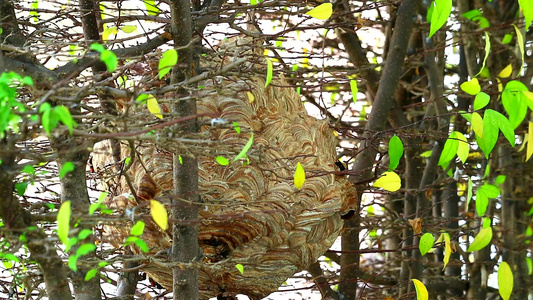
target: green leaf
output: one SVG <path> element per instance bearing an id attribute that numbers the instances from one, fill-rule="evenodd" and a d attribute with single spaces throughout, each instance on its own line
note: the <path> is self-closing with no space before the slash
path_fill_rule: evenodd
<path id="1" fill-rule="evenodd" d="M 100 59 L 106 66 L 109 72 L 112 73 L 117 68 L 118 64 L 118 60 L 116 56 L 112 51 L 108 50 L 104 50 L 101 54 Z"/>
<path id="2" fill-rule="evenodd" d="M 37 18 L 39 14 L 38 13 L 36 10 L 38 9 L 38 5 L 39 1 L 37 0 L 35 0 L 30 6 L 30 10 L 29 14 L 33 16 L 34 16 L 33 19 L 35 23 L 37 23 L 39 22 L 38 18 Z"/>
<path id="3" fill-rule="evenodd" d="M 233 126 L 235 130 L 239 135 L 241 131 L 241 130 L 240 126 L 238 122 L 233 122 Z"/>
<path id="4" fill-rule="evenodd" d="M 411 279 L 413 283 L 415 286 L 415 288 L 417 296 L 416 300 L 428 300 L 428 293 L 427 289 L 424 284 L 420 281 L 416 279 Z"/>
<path id="5" fill-rule="evenodd" d="M 225 166 L 229 164 L 229 162 L 225 157 L 221 156 L 216 156 L 215 159 L 219 164 Z"/>
<path id="6" fill-rule="evenodd" d="M 503 300 L 509 300 L 512 293 L 514 282 L 513 272 L 507 262 L 504 261 L 500 263 L 498 270 L 498 279 L 499 293 Z"/>
<path id="7" fill-rule="evenodd" d="M 489 203 L 489 199 L 483 190 L 479 189 L 478 189 L 476 197 L 476 210 L 479 216 L 483 216 L 485 213 Z"/>
<path id="8" fill-rule="evenodd" d="M 469 20 L 475 21 L 475 19 L 481 17 L 482 15 L 481 11 L 477 9 L 473 9 L 475 10 L 471 10 L 462 14 L 463 17 Z"/>
<path id="9" fill-rule="evenodd" d="M 57 115 L 53 112 L 49 103 L 45 103 L 39 108 L 39 112 L 42 112 L 41 119 L 41 123 L 47 135 L 50 135 L 52 130 L 55 129 L 58 123 L 58 119 Z"/>
<path id="10" fill-rule="evenodd" d="M 243 274 L 244 272 L 244 268 L 242 264 L 236 264 L 235 266 L 240 273 Z"/>
<path id="11" fill-rule="evenodd" d="M 495 183 L 498 184 L 502 184 L 504 183 L 506 179 L 506 175 L 498 175 L 495 180 Z"/>
<path id="12" fill-rule="evenodd" d="M 499 133 L 499 129 L 496 118 L 490 109 L 486 109 L 483 121 L 483 138 L 476 135 L 476 139 L 480 148 L 481 148 L 487 159 L 496 144 L 498 137 Z"/>
<path id="13" fill-rule="evenodd" d="M 71 255 L 69 258 L 68 262 L 68 266 L 72 271 L 77 272 L 77 261 L 79 257 L 76 255 Z"/>
<path id="14" fill-rule="evenodd" d="M 135 225 L 131 228 L 130 233 L 131 235 L 136 236 L 141 236 L 143 233 L 145 227 L 145 223 L 142 221 L 137 221 Z"/>
<path id="15" fill-rule="evenodd" d="M 71 204 L 70 200 L 65 202 L 63 202 L 58 212 L 57 217 L 57 232 L 59 239 L 64 245 L 68 245 L 68 238 L 70 227 Z"/>
<path id="16" fill-rule="evenodd" d="M 486 110 L 485 114 L 489 114 L 496 122 L 499 128 L 502 132 L 503 134 L 509 142 L 513 148 L 515 145 L 515 134 L 513 129 L 510 124 L 508 119 L 500 113 L 496 111 L 492 110 Z"/>
<path id="17" fill-rule="evenodd" d="M 93 231 L 89 229 L 83 229 L 78 235 L 78 239 L 81 240 L 83 240 L 87 238 L 88 237 L 93 234 Z"/>
<path id="18" fill-rule="evenodd" d="M 467 188 L 467 196 L 465 209 L 467 212 L 469 204 L 469 203 L 472 198 L 473 192 L 473 184 L 471 178 L 469 178 Z"/>
<path id="19" fill-rule="evenodd" d="M 134 243 L 141 251 L 145 253 L 149 252 L 149 248 L 145 242 L 141 239 L 139 238 L 137 239 L 136 239 Z"/>
<path id="20" fill-rule="evenodd" d="M 69 238 L 66 245 L 65 252 L 69 252 L 71 248 L 72 247 L 76 245 L 79 241 L 79 239 L 75 237 L 71 238 Z"/>
<path id="21" fill-rule="evenodd" d="M 399 176 L 399 175 L 394 172 L 384 172 L 381 176 L 381 177 L 376 180 L 373 185 L 374 187 L 381 188 L 385 189 L 385 190 L 393 192 L 399 190 L 401 187 L 401 180 Z"/>
<path id="22" fill-rule="evenodd" d="M 84 280 L 87 281 L 88 281 L 95 277 L 98 271 L 96 270 L 98 269 L 92 269 L 88 271 L 85 276 Z"/>
<path id="23" fill-rule="evenodd" d="M 404 151 L 403 143 L 402 143 L 401 139 L 394 135 L 389 141 L 389 146 L 388 151 L 390 163 L 389 161 L 389 170 L 395 170 L 399 164 L 400 160 L 403 155 Z"/>
<path id="24" fill-rule="evenodd" d="M 272 79 L 273 75 L 273 66 L 272 61 L 268 58 L 266 58 L 267 64 L 267 72 L 265 84 L 265 88 L 268 87 Z"/>
<path id="25" fill-rule="evenodd" d="M 478 213 L 479 217 L 480 216 L 484 215 L 488 206 L 489 202 L 489 198 L 493 199 L 499 196 L 500 192 L 498 188 L 496 186 L 488 184 L 484 184 L 484 185 L 479 188 L 478 188 L 477 192 L 476 201 L 476 209 Z"/>
<path id="26" fill-rule="evenodd" d="M 453 131 L 450 135 L 445 144 L 443 150 L 439 159 L 439 161 L 438 165 L 441 166 L 445 164 L 447 164 L 454 158 L 457 153 L 459 145 L 459 141 L 457 139 L 457 132 Z"/>
<path id="27" fill-rule="evenodd" d="M 54 112 L 57 116 L 60 121 L 69 129 L 69 133 L 72 134 L 73 132 L 73 128 L 77 127 L 77 124 L 72 117 L 69 110 L 66 106 L 60 105 L 55 107 L 54 108 Z"/>
<path id="28" fill-rule="evenodd" d="M 490 38 L 487 32 L 488 31 L 484 31 L 485 39 L 485 53 L 481 68 L 479 72 L 473 77 L 477 77 L 477 75 L 479 75 L 485 67 L 487 58 L 488 58 L 490 51 L 491 47 Z"/>
<path id="29" fill-rule="evenodd" d="M 474 78 L 469 81 L 465 82 L 463 82 L 460 86 L 460 88 L 465 92 L 471 95 L 477 95 L 481 90 L 481 86 L 480 88 L 479 82 L 477 78 Z"/>
<path id="30" fill-rule="evenodd" d="M 481 92 L 477 94 L 474 101 L 474 110 L 478 110 L 484 107 L 488 104 L 490 100 L 490 96 L 487 94 L 483 92 Z"/>
<path id="31" fill-rule="evenodd" d="M 450 15 L 452 8 L 452 0 L 435 0 L 432 5 L 434 8 L 432 13 L 431 20 L 429 38 L 431 38 L 434 34 L 437 31 L 445 24 Z"/>
<path id="32" fill-rule="evenodd" d="M 482 229 L 485 229 L 490 228 L 491 224 L 491 219 L 487 217 L 485 217 L 484 219 L 483 217 L 482 224 Z"/>
<path id="33" fill-rule="evenodd" d="M 505 110 L 509 116 L 509 122 L 513 130 L 517 128 L 524 119 L 526 115 L 527 111 L 527 104 L 521 97 L 522 93 L 508 89 L 509 83 L 508 83 L 501 96 L 502 98 L 502 103 Z"/>
<path id="34" fill-rule="evenodd" d="M 523 12 L 523 13 L 525 20 L 525 31 L 527 32 L 533 20 L 533 2 L 530 0 L 518 0 L 518 2 Z"/>
<path id="35" fill-rule="evenodd" d="M 24 173 L 26 173 L 30 175 L 34 175 L 35 173 L 35 168 L 31 165 L 26 165 L 22 170 L 21 172 Z"/>
<path id="36" fill-rule="evenodd" d="M 66 174 L 74 170 L 75 167 L 73 163 L 69 161 L 68 161 L 64 163 L 59 173 L 59 178 L 63 178 Z"/>
<path id="37" fill-rule="evenodd" d="M 28 184 L 28 182 L 17 182 L 19 183 L 15 183 L 15 190 L 16 190 L 18 195 L 21 196 L 23 196 L 27 188 Z"/>
<path id="38" fill-rule="evenodd" d="M 433 247 L 434 241 L 434 236 L 430 233 L 425 233 L 421 238 L 419 244 L 419 249 L 420 251 L 422 256 L 423 256 Z"/>
<path id="39" fill-rule="evenodd" d="M 510 33 L 506 34 L 505 34 L 504 38 L 502 40 L 502 44 L 508 44 L 512 41 L 513 35 Z"/>
<path id="40" fill-rule="evenodd" d="M 482 228 L 479 232 L 474 239 L 474 240 L 470 246 L 468 247 L 467 252 L 471 252 L 480 250 L 487 246 L 490 242 L 492 238 L 493 233 L 492 231 L 492 227 L 488 227 L 486 228 Z M 484 218 L 487 219 L 489 218 Z"/>
<path id="41" fill-rule="evenodd" d="M 149 95 L 147 94 L 141 94 L 136 98 L 136 102 L 143 103 L 145 103 L 149 97 Z"/>
<path id="42" fill-rule="evenodd" d="M 159 73 L 159 79 L 162 79 L 165 75 L 169 73 L 172 67 L 176 65 L 178 61 L 178 52 L 174 49 L 170 49 L 166 51 L 165 51 L 159 61 L 158 67 Z"/>
<path id="43" fill-rule="evenodd" d="M 468 122 L 471 122 L 471 118 L 472 114 L 471 113 L 467 113 L 463 111 L 460 111 L 461 116 L 465 118 Z"/>
<path id="44" fill-rule="evenodd" d="M 358 88 L 357 81 L 353 79 L 351 80 L 350 81 L 350 85 L 352 97 L 354 103 L 356 103 L 357 99 Z"/>
<path id="45" fill-rule="evenodd" d="M 143 0 L 143 1 L 145 4 L 146 10 L 149 16 L 157 16 L 160 12 L 159 8 L 156 5 L 154 0 Z"/>
<path id="46" fill-rule="evenodd" d="M 232 162 L 234 162 L 242 158 L 246 157 L 247 153 L 251 147 L 253 143 L 254 138 L 253 131 L 247 143 L 240 152 L 233 160 Z"/>
<path id="47" fill-rule="evenodd" d="M 75 255 L 80 257 L 88 254 L 92 252 L 96 249 L 96 246 L 92 243 L 87 243 L 83 244 L 78 248 Z"/>
<path id="48" fill-rule="evenodd" d="M 300 189 L 303 185 L 306 179 L 305 171 L 302 165 L 298 161 L 294 174 L 294 184 L 297 189 Z"/>

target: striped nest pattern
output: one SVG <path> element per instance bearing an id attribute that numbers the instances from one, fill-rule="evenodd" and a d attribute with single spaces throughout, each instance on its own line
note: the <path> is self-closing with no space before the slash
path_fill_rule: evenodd
<path id="1" fill-rule="evenodd" d="M 207 113 L 230 122 L 225 125 L 203 125 L 201 131 L 216 144 L 215 149 L 206 150 L 205 155 L 195 153 L 199 164 L 199 191 L 203 202 L 200 214 L 199 241 L 203 258 L 199 266 L 199 281 L 201 298 L 205 299 L 218 295 L 229 296 L 243 293 L 254 299 L 262 298 L 274 291 L 289 277 L 313 263 L 334 243 L 344 225 L 340 215 L 352 208 L 357 200 L 355 189 L 343 176 L 334 175 L 337 140 L 327 122 L 308 116 L 299 96 L 282 78 L 275 80 L 267 89 L 261 76 L 248 79 L 223 76 L 206 83 L 198 102 L 199 113 Z M 149 142 L 136 142 L 135 147 L 136 155 L 133 164 L 127 173 L 140 201 L 159 199 L 165 203 L 163 195 L 172 193 L 172 155 L 166 147 Z M 102 172 L 101 183 L 116 196 L 108 200 L 108 206 L 119 209 L 130 208 L 143 204 L 135 202 L 124 179 L 114 174 L 106 176 Z M 153 222 L 148 221 L 143 237 L 150 248 L 150 254 L 169 249 L 171 244 L 170 230 L 163 233 Z M 112 164 L 110 143 L 105 141 L 96 145 L 93 155 L 93 164 L 102 171 Z M 144 271 L 167 289 L 172 289 L 172 270 L 149 264 Z M 247 154 L 248 162 L 238 161 L 224 167 L 215 161 L 214 156 L 234 157 L 246 144 L 253 132 L 254 138 L 253 145 Z M 107 237 L 116 246 L 120 246 L 128 234 L 128 228 L 121 226 L 107 228 Z M 307 179 L 299 191 L 293 184 L 294 170 L 298 162 L 304 167 Z M 242 129 L 240 134 L 230 125 L 237 121 Z M 122 145 L 123 157 L 129 156 L 129 148 Z M 243 264 L 243 275 L 235 268 L 236 264 Z"/>

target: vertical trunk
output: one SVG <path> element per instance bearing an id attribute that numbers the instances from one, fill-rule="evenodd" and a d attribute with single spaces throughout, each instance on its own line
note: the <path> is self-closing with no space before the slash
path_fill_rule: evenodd
<path id="1" fill-rule="evenodd" d="M 458 240 L 453 238 L 460 228 L 456 220 L 459 215 L 459 197 L 457 194 L 457 185 L 455 181 L 448 184 L 445 188 L 441 199 L 444 201 L 443 206 L 443 217 L 448 221 L 446 224 L 447 231 L 450 235 L 452 243 L 456 243 L 458 246 Z M 451 254 L 449 265 L 445 268 L 444 273 L 446 277 L 446 281 L 461 281 L 461 266 L 452 264 L 459 261 L 460 257 L 457 251 Z M 450 284 L 451 288 L 447 290 L 449 294 L 455 296 L 462 296 L 464 290 L 452 288 L 458 285 Z"/>
<path id="2" fill-rule="evenodd" d="M 514 279 L 514 284 L 513 295 L 514 299 L 527 299 L 528 292 L 526 279 L 527 275 L 526 256 L 527 252 L 523 246 L 523 242 L 516 237 L 525 233 L 525 225 L 529 222 L 525 215 L 523 207 L 524 201 L 518 200 L 514 194 L 514 187 L 516 187 L 517 181 L 514 177 L 514 162 L 512 154 L 513 149 L 506 143 L 499 146 L 499 168 L 503 174 L 508 174 L 503 185 L 501 215 L 500 215 L 502 227 L 503 247 L 502 260 L 508 263 L 513 271 Z"/>
<path id="3" fill-rule="evenodd" d="M 60 137 L 52 142 L 52 145 L 58 154 L 58 168 L 61 169 L 67 162 L 71 162 L 75 165 L 73 170 L 60 179 L 61 187 L 61 202 L 71 201 L 72 205 L 72 211 L 76 213 L 86 213 L 90 203 L 86 183 L 86 175 L 85 170 L 89 154 L 88 148 L 92 145 L 83 144 L 76 140 L 66 137 Z M 78 272 L 74 272 L 72 280 L 76 300 L 97 300 L 101 299 L 99 276 L 96 276 L 89 281 L 85 281 L 85 275 L 90 269 L 79 264 Z M 70 251 L 76 251 L 76 246 Z M 79 260 L 84 260 L 84 256 Z"/>
<path id="4" fill-rule="evenodd" d="M 364 150 L 357 157 L 353 168 L 360 176 L 349 178 L 354 182 L 370 178 L 372 167 L 376 153 L 372 144 L 374 140 L 372 132 L 380 131 L 384 129 L 386 124 L 387 118 L 394 103 L 394 93 L 397 87 L 402 71 L 407 48 L 408 41 L 405 37 L 410 36 L 419 6 L 421 0 L 407 0 L 402 2 L 399 8 L 394 28 L 395 28 L 380 83 L 368 122 L 365 128 L 364 141 L 359 148 Z M 354 299 L 356 296 L 357 288 L 355 283 L 356 277 L 356 272 L 359 266 L 359 254 L 352 255 L 346 254 L 359 250 L 359 224 L 360 202 L 355 217 L 345 224 L 345 229 L 342 234 L 342 249 L 346 252 L 341 260 L 341 271 L 339 289 L 339 293 L 347 299 Z"/>
<path id="5" fill-rule="evenodd" d="M 13 231 L 4 233 L 7 238 L 12 234 L 17 234 L 24 231 L 31 225 L 36 226 L 30 222 L 31 216 L 24 209 L 13 194 L 14 190 L 16 171 L 17 167 L 14 156 L 15 148 L 12 143 L 8 145 L 4 141 L 0 140 L 0 161 L 3 161 L 0 165 L 0 217 L 6 228 Z M 72 298 L 64 265 L 55 248 L 47 239 L 46 235 L 38 229 L 27 232 L 26 237 L 28 241 L 26 244 L 31 254 L 31 259 L 36 261 L 41 268 L 49 299 L 63 299 L 68 300 Z M 18 237 L 14 236 L 15 241 L 18 241 Z"/>
<path id="6" fill-rule="evenodd" d="M 172 201 L 173 231 L 172 259 L 176 262 L 192 262 L 200 252 L 198 241 L 198 229 L 197 224 L 199 208 L 197 204 L 199 200 L 198 187 L 198 163 L 194 157 L 186 154 L 175 153 L 173 166 L 174 170 L 174 190 L 175 196 Z M 192 42 L 192 23 L 189 0 L 172 0 L 170 4 L 171 10 L 171 29 L 175 47 L 184 47 Z M 198 280 L 198 270 L 194 268 L 184 269 L 175 266 L 173 273 L 173 299 L 198 299 L 199 295 Z M 178 65 L 172 69 L 171 82 L 176 83 L 192 76 L 194 68 L 192 46 L 178 51 Z M 196 102 L 193 100 L 177 101 L 173 108 L 173 112 L 179 117 L 197 114 Z M 195 118 L 181 127 L 182 133 L 193 133 L 198 131 Z M 187 93 L 184 89 L 179 93 Z"/>

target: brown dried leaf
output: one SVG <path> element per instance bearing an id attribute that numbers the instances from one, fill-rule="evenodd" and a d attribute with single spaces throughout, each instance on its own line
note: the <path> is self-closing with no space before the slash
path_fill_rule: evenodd
<path id="1" fill-rule="evenodd" d="M 423 219 L 419 218 L 414 218 L 416 219 L 409 219 L 408 221 L 409 223 L 412 227 L 415 234 L 418 235 L 422 233 L 422 223 Z"/>

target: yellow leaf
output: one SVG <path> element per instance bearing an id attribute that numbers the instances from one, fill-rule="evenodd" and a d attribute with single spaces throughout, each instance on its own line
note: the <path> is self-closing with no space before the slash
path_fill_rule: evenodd
<path id="1" fill-rule="evenodd" d="M 460 86 L 461 89 L 465 92 L 471 95 L 475 95 L 479 93 L 481 90 L 481 86 L 480 88 L 479 82 L 477 78 L 473 78 L 472 80 L 465 82 L 463 82 Z"/>
<path id="2" fill-rule="evenodd" d="M 307 12 L 306 14 L 314 18 L 322 20 L 326 20 L 330 18 L 332 14 L 333 10 L 332 9 L 332 3 L 324 3 Z"/>
<path id="3" fill-rule="evenodd" d="M 424 284 L 420 281 L 416 279 L 412 279 L 413 282 L 415 286 L 417 296 L 417 300 L 428 300 L 428 293 L 426 288 Z"/>
<path id="4" fill-rule="evenodd" d="M 458 196 L 462 196 L 466 190 L 467 186 L 468 185 L 464 182 L 460 182 L 458 183 L 457 184 L 457 192 Z"/>
<path id="5" fill-rule="evenodd" d="M 508 64 L 498 75 L 498 77 L 502 78 L 506 78 L 510 76 L 512 73 L 513 69 L 511 64 Z"/>
<path id="6" fill-rule="evenodd" d="M 305 171 L 302 165 L 298 161 L 294 175 L 294 184 L 297 189 L 300 189 L 303 185 L 306 179 L 305 175 Z"/>
<path id="7" fill-rule="evenodd" d="M 450 258 L 452 250 L 451 245 L 450 237 L 448 233 L 443 233 L 445 242 L 445 251 L 443 260 L 444 264 L 443 271 L 445 267 L 446 268 Z"/>
<path id="8" fill-rule="evenodd" d="M 250 103 L 254 102 L 255 98 L 253 94 L 254 93 L 248 92 L 246 92 L 246 93 L 248 97 L 249 103 Z"/>
<path id="9" fill-rule="evenodd" d="M 516 25 L 513 24 L 514 29 L 517 36 L 517 44 L 518 44 L 521 55 L 521 66 L 519 71 L 517 75 L 519 75 L 523 72 L 522 71 L 524 64 L 524 57 L 525 53 L 524 46 L 524 39 L 521 33 L 521 32 Z"/>
<path id="10" fill-rule="evenodd" d="M 133 25 L 125 25 L 119 28 L 121 29 L 121 30 L 126 33 L 130 33 L 134 32 L 137 28 L 137 26 Z"/>
<path id="11" fill-rule="evenodd" d="M 476 112 L 475 111 L 472 115 L 471 120 L 472 129 L 474 130 L 475 134 L 476 134 L 481 138 L 483 138 L 483 120 L 480 115 Z"/>
<path id="12" fill-rule="evenodd" d="M 151 214 L 152 218 L 159 227 L 163 230 L 167 230 L 168 228 L 168 216 L 167 211 L 164 206 L 164 205 L 159 202 L 155 200 L 150 200 L 150 204 Z"/>
<path id="13" fill-rule="evenodd" d="M 526 161 L 528 161 L 533 153 L 533 143 L 532 141 L 528 141 L 527 145 L 526 156 Z M 533 122 L 529 122 L 528 131 L 528 137 L 532 137 L 533 131 Z"/>
<path id="14" fill-rule="evenodd" d="M 384 172 L 380 178 L 374 182 L 373 186 L 375 187 L 382 188 L 388 191 L 392 191 L 393 192 L 399 190 L 401 187 L 401 180 L 399 176 L 399 175 L 394 172 Z"/>
<path id="15" fill-rule="evenodd" d="M 110 28 L 104 29 L 102 33 L 102 40 L 104 41 L 108 40 L 110 35 L 116 35 L 118 32 L 118 28 L 116 27 L 112 27 Z"/>
<path id="16" fill-rule="evenodd" d="M 152 95 L 148 95 L 147 102 L 147 107 L 150 112 L 151 113 L 155 116 L 161 119 L 163 118 L 163 116 L 160 108 L 156 98 Z"/>
<path id="17" fill-rule="evenodd" d="M 456 132 L 457 138 L 459 141 L 457 153 L 458 158 L 459 157 L 463 164 L 464 164 L 468 157 L 469 151 L 469 145 L 467 140 L 462 133 L 458 132 Z"/>
<path id="18" fill-rule="evenodd" d="M 499 93 L 502 93 L 503 89 L 503 85 L 500 79 L 498 78 L 496 78 L 498 85 L 498 89 Z"/>
<path id="19" fill-rule="evenodd" d="M 533 101 L 533 93 L 529 91 L 522 91 L 522 92 L 529 100 Z"/>
<path id="20" fill-rule="evenodd" d="M 504 261 L 500 264 L 499 268 L 498 273 L 498 281 L 499 293 L 503 300 L 509 300 L 512 293 L 513 288 L 514 284 L 514 278 L 513 273 L 511 268 L 507 262 Z"/>

